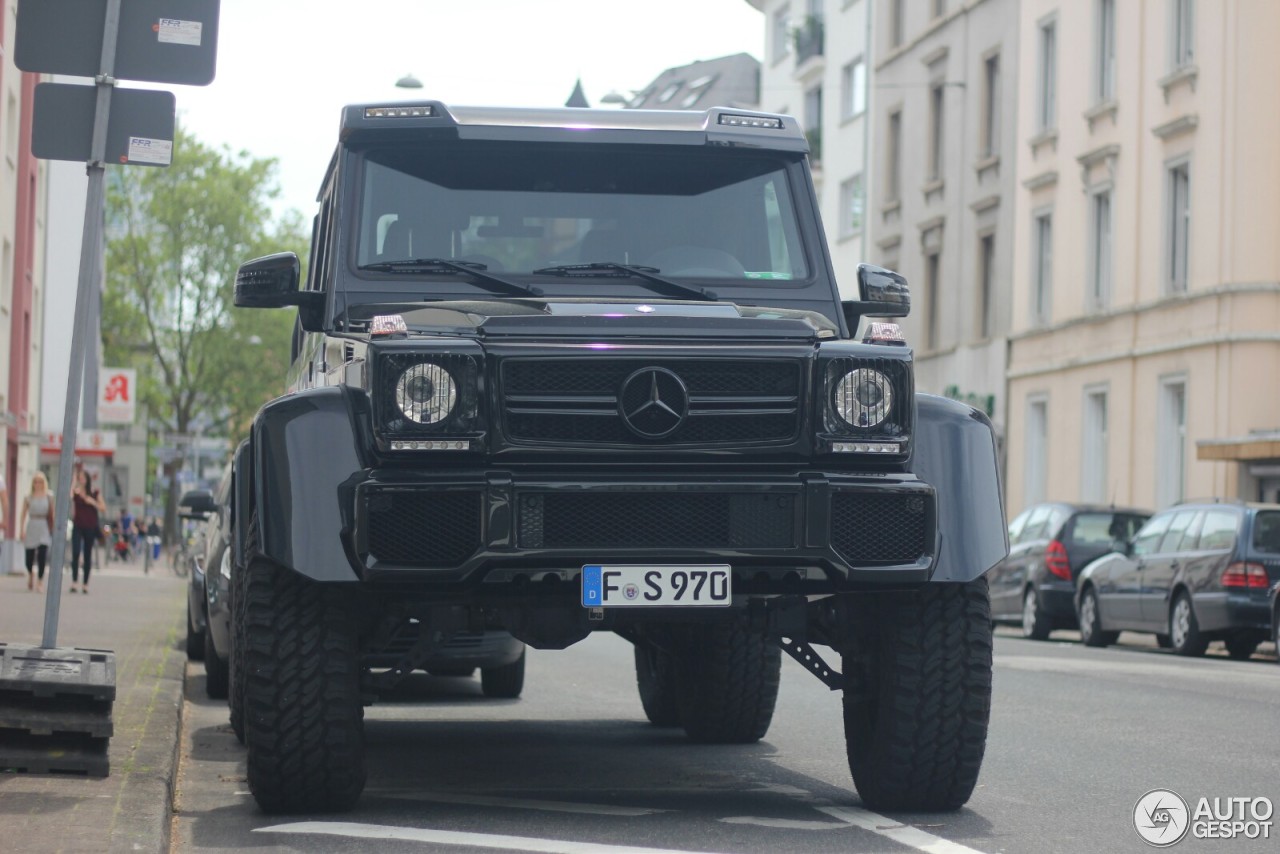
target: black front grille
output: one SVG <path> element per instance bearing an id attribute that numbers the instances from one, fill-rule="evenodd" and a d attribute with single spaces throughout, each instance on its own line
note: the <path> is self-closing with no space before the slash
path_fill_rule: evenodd
<path id="1" fill-rule="evenodd" d="M 803 364 L 798 361 L 764 360 L 580 359 L 507 359 L 502 366 L 502 388 L 506 435 L 516 442 L 645 446 L 777 444 L 793 441 L 799 430 Z M 688 390 L 688 412 L 681 425 L 668 434 L 649 439 L 629 429 L 619 410 L 619 398 L 629 377 L 644 368 L 658 368 L 675 374 Z"/>
<path id="2" fill-rule="evenodd" d="M 459 566 L 481 545 L 481 494 L 477 492 L 453 491 L 428 492 L 422 491 L 381 491 L 370 494 L 366 506 L 368 552 L 378 561 L 396 565 L 442 568 Z"/>
<path id="3" fill-rule="evenodd" d="M 921 495 L 899 494 L 888 495 L 856 492 L 837 492 L 832 496 L 831 517 L 831 543 L 835 551 L 850 565 L 914 563 L 926 552 L 929 525 L 928 499 Z"/>
<path id="4" fill-rule="evenodd" d="M 522 495 L 519 501 L 519 546 L 529 549 L 627 549 L 788 548 L 794 545 L 795 496 L 759 493 L 659 492 L 592 492 L 567 494 L 543 493 Z"/>

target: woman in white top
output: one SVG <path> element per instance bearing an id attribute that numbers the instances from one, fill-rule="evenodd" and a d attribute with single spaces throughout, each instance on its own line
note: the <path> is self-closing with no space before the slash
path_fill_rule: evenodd
<path id="1" fill-rule="evenodd" d="M 31 493 L 24 500 L 21 515 L 20 527 L 24 532 L 25 561 L 28 574 L 28 589 L 44 590 L 43 582 L 54 519 L 54 507 L 46 476 L 41 472 L 36 472 L 32 481 Z M 33 564 L 38 564 L 38 580 L 33 574 Z"/>

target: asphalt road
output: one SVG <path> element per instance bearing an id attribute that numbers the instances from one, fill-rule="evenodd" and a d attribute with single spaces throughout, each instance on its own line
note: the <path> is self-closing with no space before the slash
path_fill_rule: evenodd
<path id="1" fill-rule="evenodd" d="M 1250 662 L 1180 659 L 1127 634 L 1135 643 L 1103 650 L 1085 649 L 1062 632 L 1049 642 L 1026 641 L 1002 629 L 997 640 L 994 711 L 986 761 L 976 794 L 966 808 L 953 814 L 883 816 L 863 810 L 851 784 L 844 755 L 839 697 L 785 657 L 782 693 L 767 739 L 754 746 L 701 746 L 646 723 L 636 695 L 629 643 L 612 636 L 593 637 L 564 652 L 531 652 L 525 694 L 519 702 L 483 699 L 477 679 L 421 677 L 405 701 L 377 705 L 367 712 L 369 784 L 356 811 L 335 816 L 266 817 L 257 810 L 244 782 L 244 753 L 226 724 L 226 706 L 203 697 L 203 666 L 190 665 L 173 838 L 174 850 L 391 851 L 415 852 L 497 850 L 563 851 L 834 852 L 1132 852 L 1151 850 L 1136 835 L 1131 818 L 1137 799 L 1153 788 L 1169 788 L 1194 805 L 1198 797 L 1263 796 L 1280 805 L 1280 669 L 1269 644 Z M 1186 839 L 1174 851 L 1243 852 L 1279 850 L 1276 841 Z"/>

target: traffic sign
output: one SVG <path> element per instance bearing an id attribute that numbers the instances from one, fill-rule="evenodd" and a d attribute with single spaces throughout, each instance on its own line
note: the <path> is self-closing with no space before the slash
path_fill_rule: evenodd
<path id="1" fill-rule="evenodd" d="M 175 124 L 175 97 L 171 92 L 117 88 L 113 93 L 107 128 L 105 162 L 133 165 L 167 166 L 171 163 Z M 92 138 L 95 115 L 96 86 L 56 83 L 41 83 L 36 86 L 32 133 L 32 153 L 40 158 L 85 162 L 91 159 Z"/>
<path id="2" fill-rule="evenodd" d="M 219 6 L 219 0 L 121 0 L 116 60 L 113 75 L 117 79 L 206 86 L 215 76 Z M 98 76 L 107 6 L 102 0 L 24 0 L 19 4 L 14 63 L 23 71 L 89 77 Z"/>

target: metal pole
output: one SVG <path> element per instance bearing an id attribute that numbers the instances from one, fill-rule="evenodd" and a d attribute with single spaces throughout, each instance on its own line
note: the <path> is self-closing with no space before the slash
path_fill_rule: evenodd
<path id="1" fill-rule="evenodd" d="M 50 585 L 47 597 L 42 648 L 56 647 L 65 543 L 63 539 L 70 513 L 72 469 L 91 309 L 93 298 L 92 288 L 98 287 L 102 270 L 102 235 L 105 212 L 105 158 L 107 129 L 110 110 L 121 0 L 107 0 L 107 5 L 99 75 L 95 78 L 97 93 L 90 159 L 87 165 L 88 187 L 74 319 L 72 345 L 56 494 L 54 542 L 62 545 L 52 549 L 50 565 Z"/>

